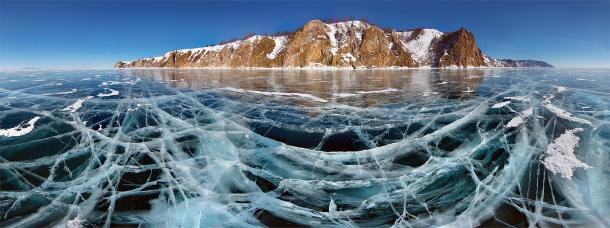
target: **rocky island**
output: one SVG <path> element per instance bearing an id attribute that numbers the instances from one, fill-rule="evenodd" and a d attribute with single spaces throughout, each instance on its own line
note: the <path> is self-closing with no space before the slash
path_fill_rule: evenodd
<path id="1" fill-rule="evenodd" d="M 268 68 L 400 68 L 456 68 L 479 67 L 554 67 L 544 61 L 526 60 L 496 59 L 485 55 L 479 48 L 473 33 L 462 27 L 456 31 L 444 33 L 435 29 L 421 28 L 402 31 L 383 29 L 368 22 L 355 20 L 330 23 L 325 23 L 320 20 L 312 20 L 296 31 L 273 36 L 261 35 L 250 35 L 243 39 L 200 48 L 174 50 L 166 53 L 162 56 L 128 61 L 120 61 L 115 64 L 115 68 Z"/>

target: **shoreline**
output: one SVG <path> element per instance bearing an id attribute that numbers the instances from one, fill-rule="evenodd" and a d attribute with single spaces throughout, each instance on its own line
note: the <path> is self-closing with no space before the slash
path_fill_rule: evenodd
<path id="1" fill-rule="evenodd" d="M 128 70 L 132 69 L 147 70 L 157 69 L 164 70 L 235 70 L 275 70 L 280 71 L 284 70 L 291 71 L 307 70 L 318 71 L 359 71 L 382 70 L 462 70 L 485 69 L 551 69 L 556 67 L 487 67 L 489 66 L 482 67 L 478 67 L 471 66 L 467 67 L 399 67 L 389 67 L 367 68 L 338 67 L 266 67 L 138 67 L 116 68 L 110 68 L 117 70 Z"/>

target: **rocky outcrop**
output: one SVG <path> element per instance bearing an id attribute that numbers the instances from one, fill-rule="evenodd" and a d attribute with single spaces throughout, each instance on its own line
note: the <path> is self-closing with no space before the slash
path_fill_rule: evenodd
<path id="1" fill-rule="evenodd" d="M 464 28 L 446 34 L 434 29 L 416 29 L 404 31 L 385 31 L 378 27 L 361 21 L 349 21 L 333 23 L 325 23 L 319 20 L 311 20 L 294 33 L 280 36 L 264 36 L 256 35 L 228 43 L 192 49 L 181 49 L 168 52 L 162 56 L 131 61 L 120 61 L 115 64 L 115 68 L 136 68 L 159 67 L 165 68 L 208 67 L 236 68 L 247 67 L 276 68 L 284 67 L 289 68 L 317 67 L 366 68 L 411 67 L 509 67 L 551 66 L 547 63 L 528 60 L 498 60 L 485 56 L 479 48 L 473 33 Z"/>
<path id="2" fill-rule="evenodd" d="M 436 66 L 438 67 L 471 66 L 485 66 L 483 54 L 479 48 L 472 32 L 469 31 L 462 27 L 458 31 L 446 34 L 441 37 L 434 46 L 436 56 L 438 56 Z"/>
<path id="3" fill-rule="evenodd" d="M 301 30 L 296 32 L 293 38 L 287 46 L 283 59 L 283 66 L 288 67 L 293 67 L 324 66 L 332 65 L 332 58 L 333 54 L 331 48 L 331 40 L 327 35 L 327 26 L 321 20 L 314 20 L 307 23 Z"/>

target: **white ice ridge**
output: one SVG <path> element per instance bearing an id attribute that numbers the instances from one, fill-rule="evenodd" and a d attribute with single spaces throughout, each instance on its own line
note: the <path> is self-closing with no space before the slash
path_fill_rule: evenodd
<path id="1" fill-rule="evenodd" d="M 593 125 L 590 121 L 582 118 L 577 117 L 567 111 L 556 106 L 552 104 L 552 100 L 555 98 L 555 94 L 552 94 L 545 98 L 542 102 L 542 106 L 546 108 L 548 110 L 556 115 L 557 117 L 582 124 Z M 562 86 L 558 86 L 557 88 L 556 86 L 557 92 L 558 94 L 567 90 L 567 87 Z"/>
<path id="2" fill-rule="evenodd" d="M 359 91 L 355 93 L 361 94 L 365 94 L 380 93 L 396 92 L 400 91 L 400 90 L 392 88 L 388 88 L 388 89 L 379 90 L 371 91 Z"/>
<path id="3" fill-rule="evenodd" d="M 505 100 L 522 101 L 527 102 L 531 101 L 531 99 L 525 96 L 514 96 L 510 97 L 510 96 L 508 97 L 504 97 Z"/>
<path id="4" fill-rule="evenodd" d="M 88 96 L 83 99 L 79 99 L 69 106 L 61 110 L 64 111 L 75 112 L 83 106 L 84 99 L 85 100 L 89 100 L 93 98 L 93 96 Z"/>
<path id="5" fill-rule="evenodd" d="M 119 91 L 107 88 L 110 92 L 111 93 L 100 93 L 96 96 L 101 97 L 106 97 L 119 95 Z"/>
<path id="6" fill-rule="evenodd" d="M 62 92 L 53 93 L 41 94 L 44 95 L 65 95 L 75 93 L 79 90 L 75 89 L 71 89 L 73 90 Z"/>
<path id="7" fill-rule="evenodd" d="M 517 127 L 524 123 L 525 122 L 525 118 L 530 117 L 532 114 L 533 116 L 533 108 L 530 108 L 520 113 L 520 115 L 515 117 L 508 122 L 505 126 L 507 128 L 512 128 Z"/>
<path id="8" fill-rule="evenodd" d="M 592 125 L 592 123 L 588 120 L 577 117 L 568 112 L 567 111 L 553 105 L 554 104 L 548 103 L 544 103 L 543 106 L 548 110 L 553 113 L 558 117 L 571 121 L 583 124 Z"/>
<path id="9" fill-rule="evenodd" d="M 299 97 L 309 99 L 314 101 L 323 103 L 328 102 L 328 100 L 320 98 L 310 94 L 296 93 L 276 92 L 268 92 L 251 90 L 229 87 L 225 87 L 224 90 L 226 90 L 234 92 L 238 92 L 242 93 L 245 92 L 263 95 L 274 96 L 280 96 Z"/>
<path id="10" fill-rule="evenodd" d="M 492 106 L 492 108 L 501 108 L 506 106 L 511 103 L 509 102 L 511 101 L 507 101 L 503 102 L 497 103 Z"/>
<path id="11" fill-rule="evenodd" d="M 279 36 L 273 38 L 275 44 L 274 48 L 271 52 L 266 55 L 268 59 L 275 59 L 278 54 L 284 49 L 287 42 L 287 38 L 284 36 Z"/>
<path id="12" fill-rule="evenodd" d="M 29 133 L 34 129 L 35 125 L 35 123 L 41 118 L 38 116 L 29 120 L 25 125 L 22 123 L 12 128 L 6 129 L 0 129 L 0 136 L 11 137 L 23 136 Z"/>
<path id="13" fill-rule="evenodd" d="M 351 97 L 366 94 L 388 93 L 392 92 L 396 92 L 400 91 L 400 90 L 393 88 L 390 88 L 381 90 L 365 91 L 358 91 L 354 93 L 334 93 L 333 96 L 336 97 L 342 98 L 347 97 Z"/>
<path id="14" fill-rule="evenodd" d="M 572 178 L 574 169 L 581 167 L 585 169 L 591 168 L 590 166 L 577 159 L 574 153 L 575 148 L 579 145 L 580 138 L 575 135 L 577 133 L 585 130 L 581 128 L 574 128 L 576 129 L 567 130 L 557 138 L 552 143 L 548 145 L 546 152 L 546 156 L 542 162 L 548 170 L 555 174 L 559 173 L 562 176 L 568 179 Z"/>

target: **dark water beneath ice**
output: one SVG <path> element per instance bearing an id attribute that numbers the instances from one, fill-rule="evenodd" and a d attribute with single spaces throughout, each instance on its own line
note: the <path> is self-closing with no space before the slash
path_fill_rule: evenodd
<path id="1" fill-rule="evenodd" d="M 0 226 L 16 227 L 81 225 L 86 226 L 119 226 L 132 225 L 169 227 L 254 226 L 451 226 L 556 226 L 609 226 L 610 202 L 610 70 L 558 69 L 388 70 L 330 71 L 270 70 L 141 70 L 33 71 L 0 72 Z"/>

